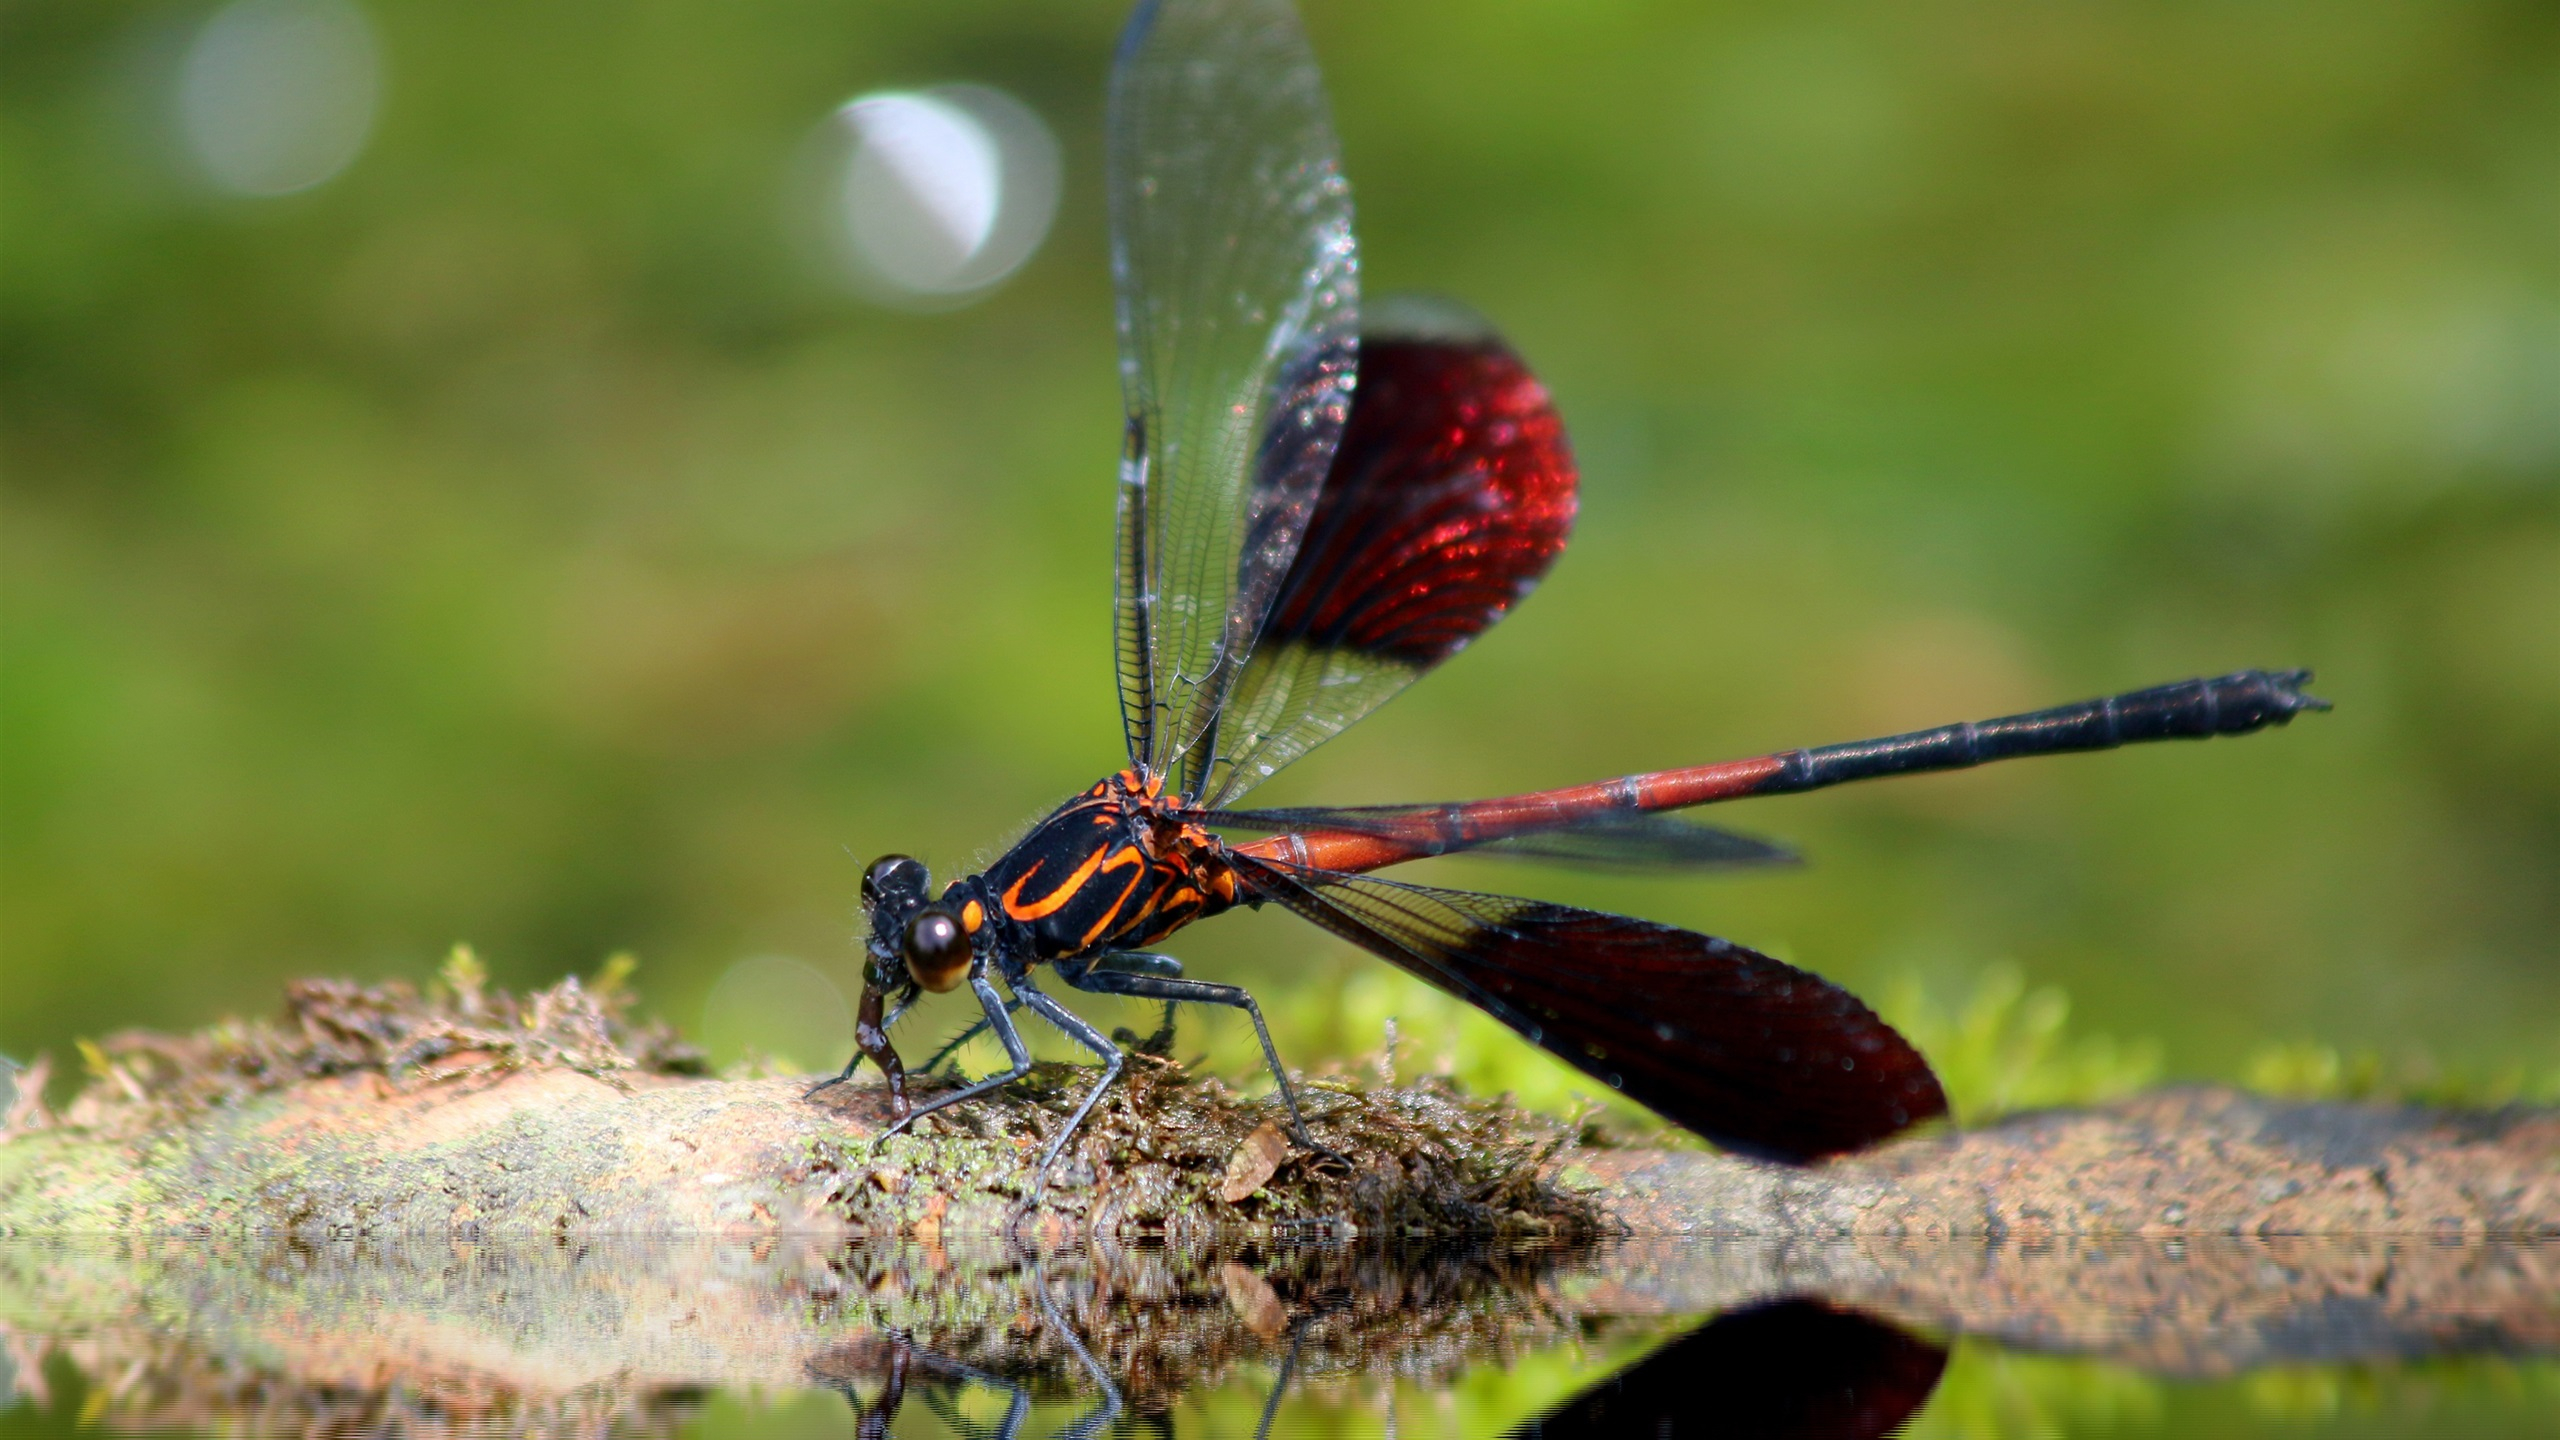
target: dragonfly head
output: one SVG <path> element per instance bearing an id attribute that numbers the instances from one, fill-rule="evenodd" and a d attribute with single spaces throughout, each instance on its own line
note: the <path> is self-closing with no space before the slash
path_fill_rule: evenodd
<path id="1" fill-rule="evenodd" d="M 892 854 L 872 863 L 862 880 L 862 895 L 872 923 L 868 950 L 874 980 L 885 988 L 902 987 L 942 994 L 957 988 L 967 979 L 973 955 L 972 928 L 963 924 L 963 910 L 956 905 L 928 901 L 931 878 L 927 867 L 911 857 Z"/>

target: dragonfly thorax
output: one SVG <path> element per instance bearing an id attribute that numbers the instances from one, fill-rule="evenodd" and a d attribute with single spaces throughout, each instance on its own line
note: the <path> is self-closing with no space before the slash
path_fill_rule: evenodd
<path id="1" fill-rule="evenodd" d="M 1030 961 L 1049 961 L 1151 944 L 1194 920 L 1226 910 L 1237 897 L 1236 879 L 1222 844 L 1163 793 L 1160 779 L 1125 770 L 1098 782 L 1048 815 L 980 879 L 993 916 L 1024 939 Z"/>

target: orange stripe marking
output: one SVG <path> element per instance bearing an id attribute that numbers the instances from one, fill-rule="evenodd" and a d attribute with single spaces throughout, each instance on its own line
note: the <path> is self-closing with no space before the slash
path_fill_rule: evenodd
<path id="1" fill-rule="evenodd" d="M 1022 890 L 1039 873 L 1037 868 L 1017 880 L 1001 899 L 1005 910 L 1014 919 L 1027 922 L 1042 918 L 1064 907 L 1100 867 L 1106 857 L 1107 851 L 1097 849 L 1081 866 L 1044 898 L 1027 906 L 1020 899 Z"/>
<path id="2" fill-rule="evenodd" d="M 1131 847 L 1113 853 L 1103 864 L 1097 874 L 1120 868 L 1124 857 L 1139 868 L 1105 913 L 1079 942 L 1080 946 L 1088 946 L 1109 928 L 1138 886 L 1146 878 L 1145 859 L 1142 853 Z"/>

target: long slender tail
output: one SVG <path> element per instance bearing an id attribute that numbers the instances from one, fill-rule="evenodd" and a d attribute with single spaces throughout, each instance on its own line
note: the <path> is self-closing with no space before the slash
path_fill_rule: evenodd
<path id="1" fill-rule="evenodd" d="M 2250 670 L 2212 679 L 2197 679 L 2024 714 L 1871 740 L 1789 752 L 1775 757 L 1777 772 L 1748 793 L 1764 794 L 1803 791 L 1871 777 L 1962 768 L 2020 756 L 2110 749 L 2141 742 L 2245 734 L 2288 721 L 2306 710 L 2329 710 L 2329 702 L 2302 692 L 2312 672 Z"/>
<path id="2" fill-rule="evenodd" d="M 1368 808 L 1340 813 L 1329 826 L 1323 811 L 1273 812 L 1301 820 L 1286 833 L 1238 847 L 1240 854 L 1298 867 L 1355 873 L 1541 833 L 1625 824 L 1628 816 L 1676 810 L 1742 797 L 1804 791 L 1874 777 L 1963 768 L 2021 756 L 2110 749 L 2148 741 L 2238 735 L 2285 723 L 2298 713 L 2330 709 L 2329 702 L 2303 692 L 2312 672 L 2248 670 L 2217 678 L 2190 680 L 2029 713 L 1875 739 L 1626 777 L 1584 785 L 1460 804 Z M 1620 850 L 1641 846 L 1643 834 L 1620 835 Z M 1666 854 L 1680 849 L 1678 834 L 1659 837 Z"/>

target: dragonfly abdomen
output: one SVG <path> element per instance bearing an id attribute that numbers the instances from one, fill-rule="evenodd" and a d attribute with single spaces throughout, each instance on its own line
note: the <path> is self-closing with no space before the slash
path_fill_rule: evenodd
<path id="1" fill-rule="evenodd" d="M 2327 702 L 2302 692 L 2310 672 L 2250 670 L 2220 677 L 2191 680 L 2024 714 L 1860 742 L 1795 751 L 1776 757 L 1779 770 L 1752 793 L 1794 792 L 1877 776 L 1961 768 L 2030 755 L 2102 750 L 2149 741 L 2238 735 L 2287 722 L 2298 713 L 2329 708 Z"/>

